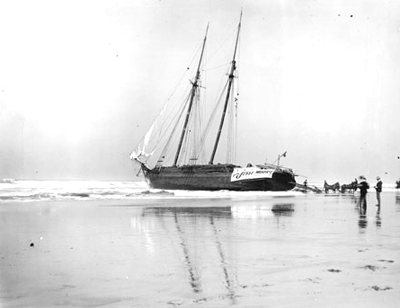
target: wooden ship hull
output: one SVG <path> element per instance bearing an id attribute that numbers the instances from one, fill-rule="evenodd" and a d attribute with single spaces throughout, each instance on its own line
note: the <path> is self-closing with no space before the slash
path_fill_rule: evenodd
<path id="1" fill-rule="evenodd" d="M 219 190 L 242 191 L 287 191 L 293 189 L 296 185 L 294 174 L 288 170 L 284 169 L 278 169 L 273 172 L 270 178 L 263 178 L 231 180 L 235 173 L 236 167 L 241 167 L 230 164 L 219 164 L 215 165 L 172 166 L 150 169 L 143 165 L 142 168 L 146 179 L 151 187 L 156 189 L 179 190 L 205 190 L 214 191 Z"/>

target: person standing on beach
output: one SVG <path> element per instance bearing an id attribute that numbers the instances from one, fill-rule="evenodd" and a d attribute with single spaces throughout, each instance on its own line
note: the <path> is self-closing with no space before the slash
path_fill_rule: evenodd
<path id="1" fill-rule="evenodd" d="M 379 176 L 378 175 L 376 179 L 377 181 L 377 182 L 375 186 L 374 187 L 376 191 L 376 196 L 378 204 L 376 206 L 380 207 L 381 203 L 380 195 L 382 191 L 382 182 Z"/>
<path id="2" fill-rule="evenodd" d="M 367 204 L 366 197 L 369 187 L 369 185 L 367 182 L 365 177 L 360 175 L 359 180 L 358 188 L 360 189 L 360 198 L 359 200 L 360 206 L 363 210 L 365 212 L 367 208 Z"/>

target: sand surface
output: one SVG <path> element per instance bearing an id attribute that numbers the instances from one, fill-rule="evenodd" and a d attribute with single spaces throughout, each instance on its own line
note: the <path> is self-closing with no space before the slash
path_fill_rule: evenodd
<path id="1" fill-rule="evenodd" d="M 269 307 L 400 307 L 400 192 L 383 192 L 381 209 L 376 208 L 374 193 L 369 193 L 367 214 L 363 215 L 358 209 L 355 196 L 334 194 L 281 197 L 276 196 L 220 198 L 180 198 L 94 201 L 18 202 L 0 204 L 0 307 Z"/>

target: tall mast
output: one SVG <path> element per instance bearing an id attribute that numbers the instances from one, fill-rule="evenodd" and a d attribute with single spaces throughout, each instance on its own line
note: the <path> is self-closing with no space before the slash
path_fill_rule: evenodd
<path id="1" fill-rule="evenodd" d="M 231 68 L 228 81 L 228 86 L 226 98 L 223 111 L 215 143 L 212 154 L 210 159 L 209 164 L 213 164 L 214 159 L 218 146 L 224 122 L 229 101 L 231 91 L 234 78 L 234 73 L 236 69 L 236 54 L 238 45 L 239 37 L 241 27 L 242 11 L 241 13 L 238 28 L 235 46 L 232 63 L 231 64 Z"/>
<path id="2" fill-rule="evenodd" d="M 206 42 L 209 25 L 207 25 L 206 33 L 204 39 L 201 54 L 199 61 L 197 70 L 194 82 L 192 82 L 192 86 L 189 104 L 185 120 L 180 139 L 177 151 L 175 157 L 174 161 L 173 166 L 176 166 L 178 161 L 183 142 L 186 132 L 194 100 L 198 86 L 199 86 L 198 83 L 200 79 L 200 69 L 203 56 Z"/>

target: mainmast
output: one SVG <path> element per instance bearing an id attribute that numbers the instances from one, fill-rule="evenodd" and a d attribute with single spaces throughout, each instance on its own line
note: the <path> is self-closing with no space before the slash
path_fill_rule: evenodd
<path id="1" fill-rule="evenodd" d="M 200 69 L 203 56 L 206 42 L 209 25 L 207 25 L 206 34 L 204 38 L 201 54 L 199 61 L 197 70 L 194 82 L 192 82 L 192 86 L 189 104 L 185 120 L 180 139 L 177 151 L 175 157 L 174 161 L 173 166 L 176 166 L 178 161 L 183 142 L 186 132 L 193 104 L 197 89 L 199 85 L 198 83 L 200 79 Z"/>
<path id="2" fill-rule="evenodd" d="M 223 112 L 220 123 L 216 139 L 212 154 L 210 159 L 209 164 L 213 164 L 214 158 L 218 147 L 219 141 L 224 123 L 225 118 L 228 105 L 233 82 L 234 78 L 234 73 L 236 69 L 236 55 L 238 44 L 239 39 L 239 35 L 241 27 L 242 11 L 241 13 L 238 28 L 235 46 L 232 63 L 231 64 L 231 68 L 228 81 L 228 85 L 227 94 L 224 106 Z"/>

